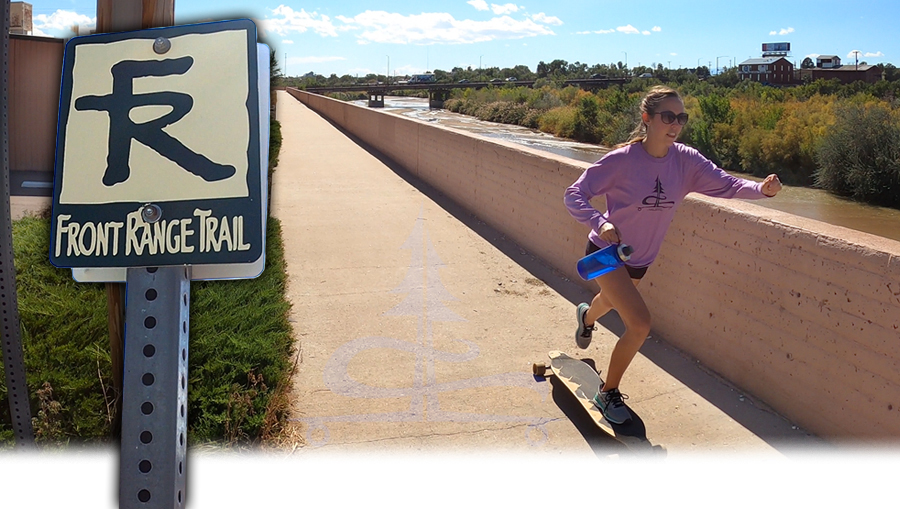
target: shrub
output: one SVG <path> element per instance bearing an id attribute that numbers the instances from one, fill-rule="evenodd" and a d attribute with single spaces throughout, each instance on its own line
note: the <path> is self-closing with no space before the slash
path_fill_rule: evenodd
<path id="1" fill-rule="evenodd" d="M 843 105 L 837 109 L 835 125 L 824 137 L 816 153 L 816 159 L 819 167 L 815 175 L 816 184 L 837 194 L 879 205 L 900 207 L 900 122 L 884 104 L 854 105 Z"/>
<path id="2" fill-rule="evenodd" d="M 574 131 L 574 124 L 576 111 L 574 107 L 567 106 L 552 109 L 544 113 L 540 118 L 538 124 L 541 131 L 568 138 L 572 138 Z"/>

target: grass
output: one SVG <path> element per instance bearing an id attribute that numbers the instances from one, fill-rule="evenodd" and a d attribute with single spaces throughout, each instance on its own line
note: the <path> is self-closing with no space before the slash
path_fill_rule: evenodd
<path id="1" fill-rule="evenodd" d="M 284 422 L 292 363 L 292 338 L 288 315 L 290 306 L 284 297 L 286 278 L 279 220 L 270 217 L 267 230 L 266 267 L 259 278 L 244 280 L 195 282 L 191 286 L 188 410 L 189 441 L 196 442 L 241 443 L 256 442 L 276 435 Z M 53 268 L 49 261 L 49 219 L 29 217 L 14 223 L 13 232 L 26 376 L 32 400 L 32 413 L 37 442 L 49 445 L 74 445 L 105 441 L 111 436 L 114 396 L 112 392 L 105 288 L 103 284 L 77 283 L 72 279 L 70 270 Z M 0 441 L 9 447 L 13 440 L 5 385 L 0 384 Z"/>
<path id="2" fill-rule="evenodd" d="M 290 379 L 294 365 L 293 341 L 288 316 L 290 305 L 285 298 L 286 275 L 280 221 L 270 217 L 267 226 L 265 271 L 256 279 L 198 282 L 191 284 L 188 407 L 188 443 L 246 444 L 278 440 L 286 425 Z M 112 440 L 115 395 L 112 387 L 105 285 L 74 282 L 70 270 L 54 268 L 49 262 L 50 220 L 46 217 L 26 217 L 12 224 L 18 300 L 26 375 L 31 404 L 36 443 L 46 446 L 78 446 Z M 0 448 L 12 448 L 14 441 L 4 376 L 0 378 Z M 275 166 L 281 143 L 279 125 L 273 118 L 269 169 Z"/>

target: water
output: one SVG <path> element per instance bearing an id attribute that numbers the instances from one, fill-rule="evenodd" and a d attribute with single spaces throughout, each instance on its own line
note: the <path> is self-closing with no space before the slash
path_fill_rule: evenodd
<path id="1" fill-rule="evenodd" d="M 846 200 L 819 189 L 791 186 L 784 186 L 776 197 L 762 200 L 753 200 L 754 204 L 895 240 L 900 241 L 900 210 L 873 206 Z M 463 130 L 488 137 L 516 143 L 581 161 L 592 163 L 601 158 L 609 149 L 601 146 L 566 140 L 528 128 L 482 121 L 475 118 L 442 110 L 429 109 L 427 99 L 400 97 L 386 97 L 384 112 L 398 114 Z M 761 179 L 736 172 L 741 177 L 757 181 Z M 354 101 L 359 105 L 366 106 L 366 101 Z"/>

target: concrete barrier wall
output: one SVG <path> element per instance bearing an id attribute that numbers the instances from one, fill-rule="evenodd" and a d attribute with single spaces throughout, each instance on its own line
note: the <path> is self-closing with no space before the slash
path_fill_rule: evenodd
<path id="1" fill-rule="evenodd" d="M 826 438 L 900 438 L 900 243 L 735 200 L 723 200 L 691 194 L 682 204 L 659 256 L 640 288 L 651 309 L 654 332 L 806 429 Z M 563 191 L 588 167 L 586 163 L 310 94 L 291 88 L 287 92 L 436 188 L 575 281 L 574 263 L 584 252 L 588 229 L 574 221 L 563 206 Z M 602 198 L 593 204 L 604 209 Z M 583 283 L 594 292 L 594 283 Z"/>

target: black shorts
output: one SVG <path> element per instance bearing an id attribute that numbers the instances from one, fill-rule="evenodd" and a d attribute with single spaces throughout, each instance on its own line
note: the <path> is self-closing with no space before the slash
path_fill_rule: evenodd
<path id="1" fill-rule="evenodd" d="M 639 280 L 643 278 L 647 271 L 649 267 L 637 268 L 630 266 L 626 264 L 625 267 L 628 273 L 631 278 Z M 602 249 L 589 240 L 586 247 L 585 256 L 600 250 Z"/>

